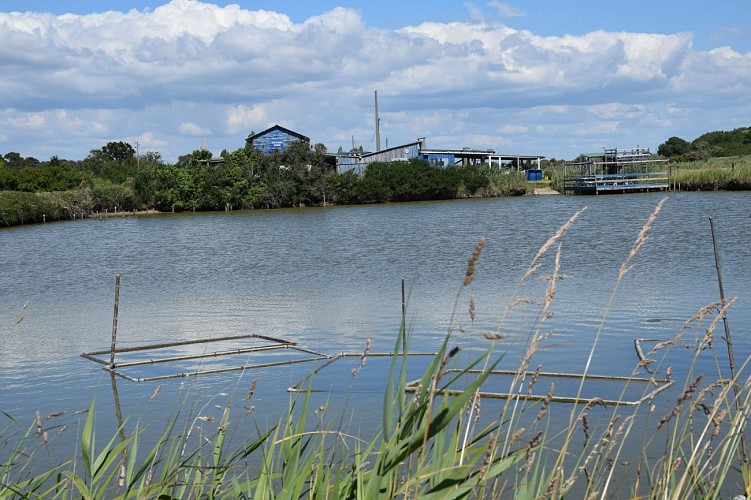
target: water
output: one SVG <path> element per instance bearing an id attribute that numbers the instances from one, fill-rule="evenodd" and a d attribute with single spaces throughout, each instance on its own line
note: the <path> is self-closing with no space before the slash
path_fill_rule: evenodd
<path id="1" fill-rule="evenodd" d="M 483 335 L 498 330 L 507 303 L 521 297 L 543 301 L 547 282 L 536 277 L 552 273 L 555 247 L 547 253 L 536 276 L 520 287 L 518 282 L 541 245 L 576 211 L 587 208 L 562 239 L 560 279 L 552 307 L 553 315 L 541 324 L 548 337 L 530 364 L 548 371 L 581 373 L 615 286 L 618 271 L 645 221 L 664 193 L 592 197 L 551 196 L 294 210 L 168 215 L 77 221 L 0 230 L 0 409 L 24 425 L 32 425 L 36 410 L 44 417 L 61 411 L 66 415 L 43 420 L 50 431 L 52 460 L 71 456 L 76 430 L 56 435 L 63 424 L 79 425 L 84 416 L 75 414 L 96 399 L 98 430 L 110 437 L 118 427 L 114 409 L 115 395 L 128 421 L 160 421 L 177 412 L 219 416 L 228 399 L 240 415 L 249 410 L 258 423 L 276 423 L 290 403 L 287 388 L 299 382 L 316 364 L 304 363 L 193 378 L 137 383 L 118 379 L 114 385 L 100 366 L 80 357 L 80 353 L 110 348 L 115 275 L 121 274 L 118 347 L 255 333 L 287 340 L 326 354 L 362 352 L 369 338 L 372 352 L 391 352 L 401 323 L 401 279 L 405 279 L 409 296 L 407 318 L 413 337 L 412 350 L 436 351 L 451 325 L 465 357 L 488 345 Z M 591 362 L 590 373 L 629 375 L 637 362 L 633 344 L 634 338 L 669 339 L 700 308 L 718 299 L 718 287 L 708 217 L 715 216 L 726 295 L 738 297 L 728 315 L 738 365 L 751 354 L 751 201 L 747 193 L 672 193 L 654 224 L 648 240 L 617 290 Z M 353 431 L 371 431 L 381 418 L 380 402 L 389 360 L 370 358 L 354 378 L 358 356 L 328 366 L 314 382 L 326 392 L 327 413 L 347 414 Z M 540 308 L 520 304 L 503 320 L 502 331 L 525 338 Z M 467 259 L 480 236 L 488 238 L 471 287 L 462 287 Z M 269 357 L 245 355 L 215 360 L 202 366 L 231 366 L 263 359 L 282 360 L 300 355 L 286 350 Z M 196 363 L 183 363 L 178 369 L 162 364 L 139 369 L 139 377 L 196 369 Z M 514 370 L 522 344 L 501 343 L 511 351 L 500 367 Z M 678 381 L 689 357 L 677 352 L 671 361 Z M 477 298 L 476 318 L 472 322 L 467 311 L 470 293 Z M 707 357 L 697 368 L 710 374 L 717 371 Z M 176 354 L 205 351 L 205 345 L 172 350 Z M 427 360 L 416 358 L 410 373 L 416 377 Z M 244 400 L 253 379 L 258 386 L 250 403 Z M 237 428 L 237 439 L 253 426 Z M 725 349 L 718 336 L 717 349 Z"/>

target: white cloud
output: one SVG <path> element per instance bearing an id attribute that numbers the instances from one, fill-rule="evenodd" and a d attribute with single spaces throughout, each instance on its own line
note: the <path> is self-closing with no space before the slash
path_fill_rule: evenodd
<path id="1" fill-rule="evenodd" d="M 167 141 L 160 139 L 156 139 L 154 131 L 147 131 L 142 133 L 129 142 L 138 142 L 139 150 L 143 151 L 145 150 L 161 148 L 167 145 Z"/>
<path id="2" fill-rule="evenodd" d="M 524 12 L 516 8 L 509 4 L 494 0 L 487 3 L 488 6 L 492 7 L 497 9 L 499 13 L 502 17 L 525 17 L 526 15 Z"/>
<path id="3" fill-rule="evenodd" d="M 196 136 L 200 136 L 210 132 L 211 131 L 205 130 L 195 123 L 193 122 L 184 122 L 179 124 L 179 129 L 180 133 L 187 135 Z"/>
<path id="4" fill-rule="evenodd" d="M 514 29 L 491 18 L 446 23 L 433 22 L 396 29 L 369 28 L 357 10 L 339 7 L 295 24 L 286 14 L 190 0 L 174 0 L 152 11 L 58 16 L 30 13 L 0 13 L 0 60 L 13 77 L 0 79 L 0 120 L 5 138 L 0 142 L 0 150 L 81 157 L 98 144 L 128 136 L 165 149 L 162 156 L 171 160 L 196 148 L 195 137 L 202 135 L 219 150 L 241 148 L 248 133 L 280 122 L 332 148 L 351 145 L 352 136 L 366 147 L 373 134 L 373 90 L 379 90 L 383 134 L 393 145 L 423 136 L 442 146 L 507 147 L 515 151 L 560 156 L 577 154 L 583 137 L 615 146 L 628 130 L 656 138 L 704 133 L 717 121 L 725 129 L 747 125 L 751 103 L 751 56 L 726 47 L 700 53 L 693 49 L 691 33 L 660 34 L 594 31 L 582 35 L 546 36 Z M 523 15 L 507 3 L 492 1 L 487 4 L 506 16 Z"/>
<path id="5" fill-rule="evenodd" d="M 23 113 L 8 118 L 6 123 L 12 127 L 23 129 L 25 128 L 32 129 L 39 129 L 45 125 L 45 118 L 43 114 L 39 113 Z"/>
<path id="6" fill-rule="evenodd" d="M 228 133 L 234 134 L 247 129 L 255 127 L 261 127 L 265 128 L 264 125 L 269 119 L 265 110 L 265 106 L 259 105 L 246 106 L 239 104 L 229 108 L 226 121 L 226 128 Z"/>

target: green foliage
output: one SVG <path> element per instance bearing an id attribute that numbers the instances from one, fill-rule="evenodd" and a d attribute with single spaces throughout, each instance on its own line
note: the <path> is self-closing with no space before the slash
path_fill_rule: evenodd
<path id="1" fill-rule="evenodd" d="M 33 192 L 50 191 L 62 191 L 91 186 L 95 177 L 89 172 L 85 172 L 66 164 L 62 164 L 58 161 L 56 166 L 26 167 L 18 169 L 0 168 L 0 190 Z"/>
<path id="2" fill-rule="evenodd" d="M 453 166 L 445 167 L 435 166 L 426 161 L 413 159 L 407 162 L 374 163 L 369 165 L 362 178 L 354 189 L 355 198 L 361 203 L 448 199 L 462 196 L 471 196 L 490 185 L 488 171 L 483 166 Z"/>
<path id="3" fill-rule="evenodd" d="M 702 161 L 710 158 L 747 155 L 751 155 L 751 127 L 743 127 L 728 131 L 714 131 L 703 134 L 690 143 L 678 137 L 672 137 L 658 147 L 658 154 L 676 161 L 686 162 L 691 161 Z"/>
<path id="4" fill-rule="evenodd" d="M 691 150 L 691 144 L 683 139 L 674 136 L 669 139 L 658 147 L 658 154 L 667 158 L 676 157 L 686 154 Z"/>
<path id="5" fill-rule="evenodd" d="M 98 177 L 117 184 L 122 183 L 131 178 L 137 173 L 138 167 L 138 162 L 135 156 L 135 151 L 130 144 L 122 142 L 110 142 L 101 148 L 96 150 L 91 150 L 89 155 L 82 163 L 82 168 L 93 173 Z"/>
<path id="6" fill-rule="evenodd" d="M 94 186 L 91 190 L 93 201 L 93 210 L 99 212 L 133 211 L 138 208 L 135 193 L 131 185 L 119 184 L 102 183 Z"/>
<path id="7" fill-rule="evenodd" d="M 112 161 L 119 162 L 132 160 L 135 156 L 135 150 L 130 144 L 120 141 L 118 142 L 110 142 L 101 148 L 101 152 Z"/>
<path id="8" fill-rule="evenodd" d="M 41 193 L 35 193 L 0 191 L 0 226 L 12 226 L 30 223 L 40 223 L 44 221 L 53 221 L 85 216 L 93 212 L 94 201 L 91 190 L 86 189 L 72 191 Z"/>
<path id="9" fill-rule="evenodd" d="M 710 160 L 704 165 L 686 162 L 672 165 L 671 170 L 670 183 L 686 191 L 751 190 L 751 161 L 747 158 L 723 158 Z"/>

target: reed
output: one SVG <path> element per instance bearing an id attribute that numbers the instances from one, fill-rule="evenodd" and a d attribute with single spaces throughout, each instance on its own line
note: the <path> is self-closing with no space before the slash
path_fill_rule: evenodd
<path id="1" fill-rule="evenodd" d="M 420 377 L 416 393 L 406 393 L 408 355 L 397 354 L 390 365 L 380 427 L 375 436 L 366 440 L 344 428 L 342 416 L 331 414 L 328 403 L 311 409 L 312 377 L 308 378 L 309 390 L 291 398 L 287 412 L 270 429 L 255 423 L 255 434 L 232 446 L 232 431 L 249 413 L 233 409 L 230 394 L 217 420 L 207 418 L 203 408 L 180 408 L 162 424 L 165 429 L 155 443 L 144 444 L 140 420 L 129 437 L 119 433 L 102 444 L 95 432 L 96 405 L 93 401 L 79 429 L 79 448 L 68 461 L 38 470 L 48 446 L 55 445 L 41 415 L 27 426 L 8 415 L 0 436 L 0 446 L 8 459 L 0 464 L 0 497 L 35 498 L 442 498 L 609 498 L 616 495 L 644 498 L 709 498 L 749 492 L 750 468 L 740 457 L 740 445 L 751 407 L 751 381 L 746 374 L 747 359 L 731 382 L 722 377 L 723 367 L 714 349 L 716 324 L 732 304 L 732 299 L 703 307 L 678 330 L 673 339 L 657 343 L 648 354 L 653 377 L 673 375 L 666 356 L 676 348 L 690 357 L 684 383 L 667 413 L 656 416 L 649 402 L 641 407 L 616 406 L 606 415 L 602 399 L 571 406 L 567 425 L 553 425 L 556 387 L 551 383 L 542 402 L 527 398 L 540 381 L 541 363 L 530 373 L 536 354 L 555 334 L 547 329 L 560 279 L 565 233 L 584 212 L 578 212 L 544 243 L 521 278 L 515 297 L 504 311 L 496 334 L 478 336 L 484 347 L 477 354 L 458 355 L 469 331 L 455 337 L 452 323 L 437 353 Z M 516 344 L 523 346 L 505 399 L 491 416 L 481 403 L 480 393 L 491 383 L 491 372 Z M 648 218 L 619 269 L 613 269 L 614 288 L 589 355 L 590 361 L 621 282 L 637 269 L 639 255 L 664 204 L 662 200 Z M 472 325 L 477 306 L 472 281 L 482 272 L 480 254 L 488 243 L 482 238 L 468 258 L 458 297 L 470 293 L 468 314 Z M 520 304 L 536 308 L 526 332 L 510 331 L 505 324 L 508 312 Z M 524 295 L 522 287 L 536 274 L 548 280 L 545 289 L 537 300 Z M 247 383 L 239 377 L 235 390 L 246 403 L 252 400 L 258 380 Z M 699 358 L 713 355 L 717 373 L 694 373 Z M 395 335 L 394 353 L 408 352 L 409 331 Z M 624 460 L 626 444 L 642 448 L 639 456 Z M 367 364 L 370 347 L 368 341 L 353 376 Z M 579 382 L 579 393 L 588 376 L 588 364 Z M 737 402 L 731 386 L 740 387 Z M 643 369 L 642 363 L 635 363 L 634 374 Z"/>
<path id="2" fill-rule="evenodd" d="M 747 157 L 741 158 L 717 158 L 704 162 L 678 163 L 670 165 L 670 184 L 682 190 L 691 191 L 736 190 L 751 190 L 751 162 Z"/>

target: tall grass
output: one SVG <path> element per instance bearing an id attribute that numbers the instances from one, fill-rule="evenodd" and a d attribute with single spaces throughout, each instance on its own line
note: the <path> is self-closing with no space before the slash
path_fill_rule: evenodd
<path id="1" fill-rule="evenodd" d="M 554 385 L 540 402 L 528 398 L 541 369 L 530 370 L 532 360 L 551 335 L 546 329 L 561 276 L 561 258 L 566 233 L 584 211 L 574 214 L 538 251 L 517 286 L 516 298 L 505 308 L 496 333 L 485 334 L 483 349 L 464 358 L 459 354 L 463 337 L 456 334 L 453 319 L 439 350 L 421 376 L 413 393 L 406 392 L 409 355 L 395 355 L 389 369 L 380 428 L 374 437 L 366 440 L 347 431 L 338 420 L 310 411 L 312 389 L 290 400 L 288 412 L 271 428 L 256 426 L 256 434 L 237 446 L 227 440 L 229 429 L 243 418 L 227 403 L 220 419 L 202 431 L 196 424 L 201 417 L 188 410 L 181 428 L 176 413 L 166 424 L 160 438 L 147 445 L 141 439 L 143 426 L 139 422 L 129 438 L 119 433 L 102 445 L 94 429 L 94 402 L 80 427 L 80 447 L 69 460 L 39 472 L 32 467 L 44 453 L 47 431 L 39 418 L 27 428 L 8 415 L 0 443 L 8 459 L 0 465 L 0 497 L 107 498 L 557 498 L 565 497 L 716 498 L 729 492 L 749 494 L 749 467 L 740 446 L 750 410 L 751 386 L 743 363 L 734 382 L 722 379 L 723 365 L 713 349 L 717 324 L 733 300 L 702 307 L 672 338 L 655 344 L 645 360 L 634 365 L 634 374 L 648 367 L 653 377 L 671 377 L 672 368 L 665 366 L 666 354 L 677 346 L 691 357 L 679 394 L 663 416 L 648 402 L 642 407 L 617 405 L 598 422 L 593 414 L 603 402 L 595 398 L 570 406 L 567 423 L 553 422 L 549 410 L 555 399 Z M 480 418 L 480 391 L 487 390 L 492 372 L 514 345 L 523 347 L 508 387 L 511 395 L 500 404 L 496 414 Z M 645 223 L 619 270 L 614 270 L 614 288 L 589 354 L 591 360 L 621 282 L 628 278 L 662 208 L 664 199 Z M 525 335 L 508 335 L 503 325 L 520 303 L 536 305 L 537 311 Z M 468 259 L 465 276 L 457 294 L 455 315 L 479 271 L 485 240 L 481 239 Z M 543 295 L 533 300 L 520 294 L 523 287 L 536 275 L 548 280 Z M 717 374 L 695 373 L 699 357 L 714 356 Z M 411 332 L 398 332 L 394 353 L 407 352 Z M 578 382 L 580 395 L 589 371 L 588 361 Z M 12 446 L 11 433 L 21 432 L 20 444 Z M 642 450 L 638 456 L 625 455 L 634 444 Z M 469 299 L 469 315 L 474 317 L 475 295 Z M 736 382 L 740 389 L 737 402 L 731 384 Z"/>
<path id="2" fill-rule="evenodd" d="M 744 158 L 717 158 L 704 162 L 689 162 L 670 164 L 670 183 L 682 190 L 694 191 L 729 190 L 751 190 L 751 160 Z"/>

